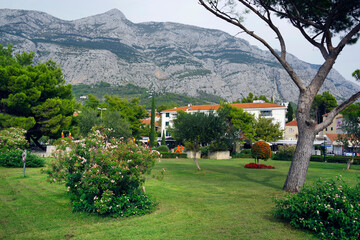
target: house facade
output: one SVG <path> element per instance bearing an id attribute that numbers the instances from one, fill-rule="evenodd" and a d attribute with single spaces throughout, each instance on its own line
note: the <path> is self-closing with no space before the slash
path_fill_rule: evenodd
<path id="1" fill-rule="evenodd" d="M 284 140 L 298 140 L 298 134 L 299 134 L 298 130 L 297 121 L 295 120 L 292 121 L 285 124 Z"/>
<path id="2" fill-rule="evenodd" d="M 285 121 L 286 107 L 284 106 L 271 103 L 266 103 L 260 100 L 252 103 L 244 103 L 230 104 L 235 107 L 241 108 L 246 112 L 253 114 L 256 119 L 260 116 L 267 118 L 272 118 L 274 123 L 280 123 L 281 129 L 285 129 Z M 208 113 L 211 111 L 216 111 L 221 105 L 200 105 L 194 106 L 188 105 L 188 106 L 176 108 L 165 110 L 161 112 L 161 134 L 165 133 L 166 138 L 172 137 L 171 136 L 167 129 L 172 127 L 174 119 L 176 119 L 178 111 L 183 111 L 188 113 L 192 113 L 199 112 Z"/>
<path id="3" fill-rule="evenodd" d="M 330 125 L 323 130 L 323 134 L 340 134 L 344 133 L 342 129 L 342 125 L 343 117 L 341 114 L 338 114 L 335 118 Z M 324 121 L 326 119 L 327 115 L 328 114 L 324 114 L 323 117 Z"/>

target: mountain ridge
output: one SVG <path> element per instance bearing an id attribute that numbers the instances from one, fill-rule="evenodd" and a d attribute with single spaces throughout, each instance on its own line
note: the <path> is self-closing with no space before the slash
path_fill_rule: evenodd
<path id="1" fill-rule="evenodd" d="M 75 20 L 62 20 L 43 12 L 23 10 L 0 9 L 0 44 L 13 44 L 16 51 L 33 51 L 36 55 L 36 61 L 45 61 L 51 58 L 61 65 L 66 82 L 74 84 L 93 84 L 97 82 L 106 82 L 116 85 L 125 85 L 129 83 L 159 92 L 170 92 L 197 96 L 201 92 L 216 95 L 230 101 L 241 98 L 252 92 L 256 95 L 265 95 L 269 98 L 274 96 L 276 100 L 297 102 L 298 90 L 285 71 L 272 55 L 268 52 L 251 45 L 245 40 L 234 37 L 225 32 L 177 23 L 167 22 L 156 22 L 134 23 L 127 19 L 119 9 L 112 9 L 104 13 Z M 332 70 L 321 91 L 329 91 L 339 100 L 346 98 L 360 87 L 351 82 L 344 79 L 336 70 Z M 292 55 L 288 53 L 288 60 L 304 81 L 309 82 L 319 66 L 303 62 Z"/>

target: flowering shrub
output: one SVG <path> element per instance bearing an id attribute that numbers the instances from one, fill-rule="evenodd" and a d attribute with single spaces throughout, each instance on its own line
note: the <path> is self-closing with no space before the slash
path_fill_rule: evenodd
<path id="1" fill-rule="evenodd" d="M 285 200 L 275 200 L 276 208 L 274 212 L 275 215 L 290 222 L 290 224 L 298 228 L 309 229 L 316 232 L 321 239 L 360 239 L 360 182 L 353 188 L 349 187 L 339 176 L 336 181 L 332 180 L 322 181 L 320 180 L 312 186 L 307 185 L 302 188 L 300 193 L 294 194 L 290 194 Z"/>
<path id="2" fill-rule="evenodd" d="M 264 169 L 274 169 L 275 167 L 268 165 L 262 164 L 251 163 L 247 164 L 243 167 L 245 168 L 249 168 Z"/>
<path id="3" fill-rule="evenodd" d="M 144 148 L 137 145 L 132 141 L 125 141 L 113 138 L 108 139 L 107 134 L 108 130 L 96 130 L 83 140 L 70 142 L 64 141 L 58 148 L 55 155 L 55 160 L 51 163 L 46 171 L 48 175 L 50 182 L 65 182 L 72 201 L 74 211 L 96 212 L 101 215 L 121 216 L 140 215 L 150 212 L 154 208 L 154 204 L 145 193 L 145 188 L 140 189 L 145 180 L 143 174 L 149 171 L 154 164 L 155 160 L 159 155 L 157 151 L 151 152 Z M 67 147 L 71 148 L 71 151 L 66 151 Z"/>
<path id="4" fill-rule="evenodd" d="M 271 150 L 270 145 L 263 141 L 259 141 L 254 144 L 253 144 L 251 152 L 252 156 L 255 160 L 255 162 L 259 163 L 259 159 L 261 159 L 265 160 L 265 161 L 271 157 Z"/>
<path id="5" fill-rule="evenodd" d="M 0 152 L 7 152 L 11 150 L 20 149 L 24 149 L 28 147 L 28 143 L 24 136 L 26 132 L 24 129 L 11 127 L 12 128 L 7 128 L 0 130 Z"/>

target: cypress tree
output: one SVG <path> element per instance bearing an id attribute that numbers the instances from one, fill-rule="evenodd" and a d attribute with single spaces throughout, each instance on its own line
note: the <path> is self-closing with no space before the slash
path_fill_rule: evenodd
<path id="1" fill-rule="evenodd" d="M 162 145 L 166 145 L 165 131 L 163 131 L 162 139 L 161 144 Z"/>
<path id="2" fill-rule="evenodd" d="M 152 95 L 152 101 L 151 118 L 151 126 L 149 140 L 150 138 L 150 143 L 151 147 L 155 147 L 156 146 L 156 142 L 155 140 L 156 136 L 155 129 L 155 104 L 154 95 Z"/>

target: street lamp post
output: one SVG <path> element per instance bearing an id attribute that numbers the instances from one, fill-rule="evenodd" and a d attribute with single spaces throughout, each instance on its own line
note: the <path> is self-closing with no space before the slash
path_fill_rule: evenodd
<path id="1" fill-rule="evenodd" d="M 326 162 L 326 138 L 324 135 L 324 145 L 323 143 L 324 147 L 323 151 L 324 155 L 324 162 Z"/>
<path id="2" fill-rule="evenodd" d="M 101 111 L 101 115 L 100 116 L 102 122 L 102 111 L 104 111 L 108 109 L 106 108 L 102 108 L 98 107 L 97 109 Z"/>

